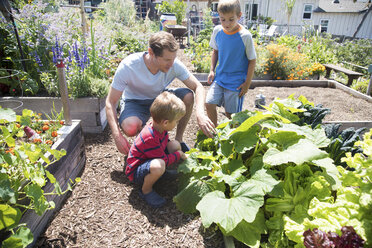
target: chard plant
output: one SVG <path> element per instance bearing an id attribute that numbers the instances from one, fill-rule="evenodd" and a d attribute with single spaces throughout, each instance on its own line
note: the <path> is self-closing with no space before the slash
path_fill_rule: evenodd
<path id="1" fill-rule="evenodd" d="M 36 114 L 29 110 L 24 110 L 21 116 L 15 114 L 14 110 L 0 108 L 0 219 L 0 247 L 25 247 L 33 242 L 33 236 L 29 228 L 24 224 L 20 223 L 22 215 L 27 211 L 32 211 L 41 216 L 44 212 L 54 208 L 55 206 L 54 202 L 47 199 L 46 196 L 51 195 L 60 195 L 72 189 L 73 181 L 68 186 L 67 190 L 63 192 L 55 177 L 46 168 L 67 154 L 65 150 L 57 150 L 52 147 L 54 140 L 58 138 L 57 128 L 64 124 L 60 121 L 40 121 L 40 115 Z M 44 192 L 43 188 L 48 181 L 54 185 L 54 190 L 51 192 Z M 25 138 L 30 129 L 35 136 L 31 139 Z M 81 179 L 77 178 L 76 183 Z"/>
<path id="2" fill-rule="evenodd" d="M 339 198 L 345 199 L 338 190 L 342 187 L 342 178 L 338 167 L 323 149 L 329 145 L 330 141 L 326 136 L 323 128 L 319 125 L 312 127 L 303 122 L 302 127 L 294 123 L 300 122 L 300 116 L 308 109 L 302 106 L 314 105 L 301 95 L 298 99 L 292 96 L 283 100 L 277 99 L 267 107 L 265 112 L 255 111 L 256 112 L 245 111 L 234 115 L 232 119 L 219 125 L 215 138 L 208 138 L 199 131 L 196 142 L 196 147 L 189 152 L 189 157 L 177 168 L 182 174 L 179 193 L 173 199 L 179 209 L 186 213 L 199 212 L 204 227 L 217 226 L 224 236 L 230 236 L 251 247 L 300 247 L 303 243 L 303 231 L 317 226 L 316 219 L 321 213 L 314 214 L 308 210 L 316 207 L 315 203 L 332 204 Z M 357 232 L 365 240 L 370 227 L 361 225 L 363 218 L 353 222 Z M 340 231 L 333 225 L 323 230 Z M 340 197 L 334 195 L 339 192 Z"/>

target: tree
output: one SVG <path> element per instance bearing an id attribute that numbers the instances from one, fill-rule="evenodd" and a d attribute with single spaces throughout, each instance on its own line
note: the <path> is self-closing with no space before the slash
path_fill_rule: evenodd
<path id="1" fill-rule="evenodd" d="M 287 33 L 289 33 L 289 26 L 290 18 L 292 14 L 292 13 L 296 0 L 283 0 L 285 5 L 285 10 L 287 14 Z"/>

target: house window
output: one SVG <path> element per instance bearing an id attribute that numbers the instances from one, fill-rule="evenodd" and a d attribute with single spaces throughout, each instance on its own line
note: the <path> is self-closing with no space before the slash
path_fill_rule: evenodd
<path id="1" fill-rule="evenodd" d="M 211 9 L 213 12 L 217 12 L 218 4 L 219 3 L 212 3 L 211 8 Z"/>
<path id="2" fill-rule="evenodd" d="M 246 3 L 245 6 L 245 14 L 246 20 L 256 20 L 258 15 L 258 4 L 256 4 Z"/>
<path id="3" fill-rule="evenodd" d="M 320 21 L 320 32 L 328 32 L 329 20 L 323 19 L 321 20 Z"/>
<path id="4" fill-rule="evenodd" d="M 305 4 L 304 6 L 303 17 L 304 20 L 310 20 L 312 17 L 313 5 L 309 4 Z"/>

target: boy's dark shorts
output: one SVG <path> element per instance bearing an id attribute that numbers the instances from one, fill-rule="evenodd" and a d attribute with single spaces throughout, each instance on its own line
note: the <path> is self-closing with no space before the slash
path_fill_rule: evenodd
<path id="1" fill-rule="evenodd" d="M 150 107 L 154 100 L 155 99 L 146 99 L 142 100 L 132 99 L 125 99 L 120 101 L 121 109 L 121 111 L 119 119 L 119 123 L 121 126 L 122 121 L 127 118 L 133 116 L 138 117 L 142 122 L 144 126 L 149 119 L 150 117 Z M 167 91 L 172 93 L 182 100 L 185 96 L 187 94 L 192 92 L 190 89 L 186 88 L 178 88 L 176 89 L 166 89 L 163 91 Z"/>
<path id="2" fill-rule="evenodd" d="M 150 173 L 150 165 L 153 159 L 150 159 L 145 162 L 137 167 L 133 173 L 133 181 L 134 183 L 139 185 L 142 186 L 144 182 L 144 177 L 148 174 Z M 166 154 L 170 154 L 169 153 L 167 146 L 164 151 L 165 151 Z M 125 169 L 124 170 L 125 172 Z"/>
<path id="3" fill-rule="evenodd" d="M 142 186 L 144 181 L 144 177 L 150 173 L 150 165 L 152 160 L 147 160 L 147 161 L 137 167 L 133 174 L 133 181 L 134 183 L 139 185 Z"/>

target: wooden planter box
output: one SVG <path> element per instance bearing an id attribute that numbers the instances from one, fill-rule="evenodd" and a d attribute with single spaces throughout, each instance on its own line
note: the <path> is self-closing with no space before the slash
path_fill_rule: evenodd
<path id="1" fill-rule="evenodd" d="M 61 135 L 55 144 L 53 144 L 52 149 L 58 149 L 56 150 L 66 149 L 66 155 L 54 163 L 48 166 L 47 170 L 52 173 L 59 183 L 62 190 L 66 190 L 70 180 L 74 181 L 75 178 L 81 175 L 86 161 L 86 157 L 84 143 L 84 139 L 80 123 L 80 121 L 73 121 L 72 126 L 64 126 L 58 131 Z M 53 195 L 47 196 L 48 201 L 54 201 L 55 205 L 54 209 L 47 211 L 41 216 L 37 215 L 34 211 L 26 211 L 22 217 L 20 223 L 26 223 L 27 227 L 30 229 L 34 236 L 34 242 L 28 247 L 33 247 L 39 237 L 45 230 L 49 222 L 56 212 L 59 211 L 65 199 L 66 200 L 70 193 L 68 192 L 62 195 Z M 54 188 L 53 184 L 48 182 L 43 188 L 44 192 L 51 192 Z"/>
<path id="2" fill-rule="evenodd" d="M 107 125 L 107 121 L 105 109 L 105 98 L 85 97 L 83 98 L 69 99 L 71 119 L 81 120 L 82 129 L 84 133 L 101 133 Z M 1 106 L 13 109 L 19 116 L 21 114 L 23 109 L 29 109 L 37 113 L 47 114 L 50 115 L 54 107 L 55 111 L 60 112 L 62 108 L 62 103 L 60 98 L 56 97 L 0 97 Z"/>

